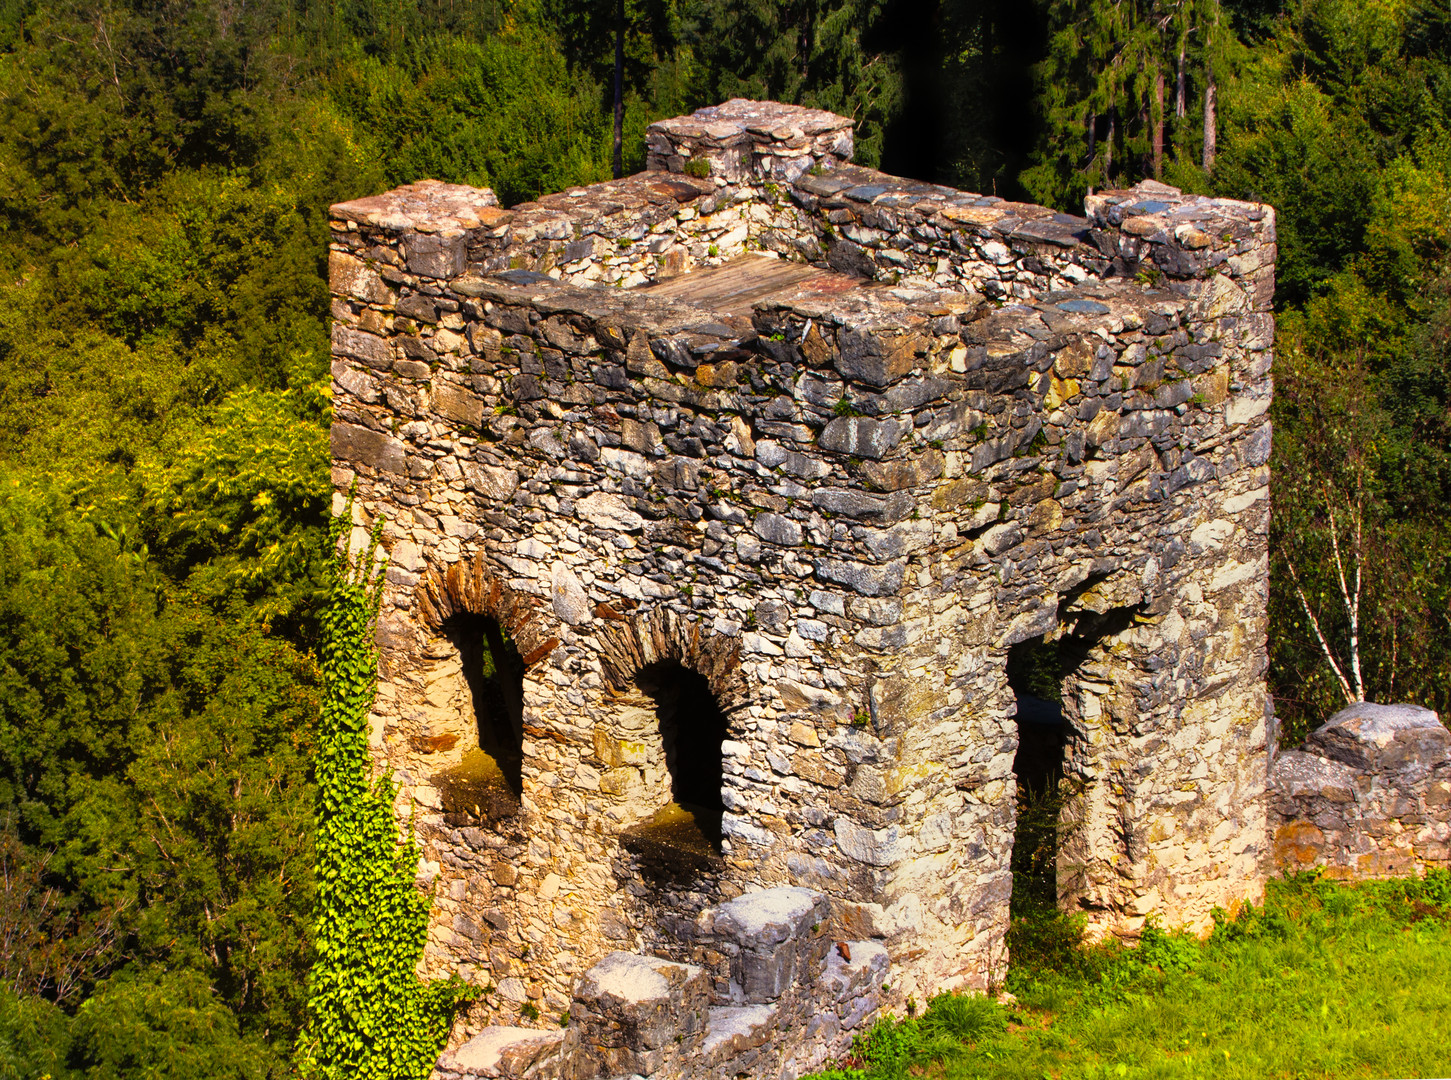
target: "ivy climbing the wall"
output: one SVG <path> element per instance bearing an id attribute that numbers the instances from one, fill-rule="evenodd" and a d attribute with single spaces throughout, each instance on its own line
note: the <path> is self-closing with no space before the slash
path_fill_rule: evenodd
<path id="1" fill-rule="evenodd" d="M 414 884 L 419 852 L 413 838 L 401 842 L 393 811 L 394 789 L 388 777 L 373 780 L 366 723 L 376 693 L 377 653 L 374 634 L 383 581 L 383 560 L 378 557 L 378 529 L 362 553 L 350 556 L 346 540 L 352 505 L 333 521 L 330 601 L 322 621 L 321 654 L 324 688 L 317 766 L 317 907 L 314 931 L 316 958 L 310 979 L 308 1024 L 298 1049 L 302 1074 L 322 1080 L 424 1080 L 441 1052 L 457 1009 L 476 993 L 456 977 L 422 984 L 414 973 L 425 944 L 430 898 Z"/>

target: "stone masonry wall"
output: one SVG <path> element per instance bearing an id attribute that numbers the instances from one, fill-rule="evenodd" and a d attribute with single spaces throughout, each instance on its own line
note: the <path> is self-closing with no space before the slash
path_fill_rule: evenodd
<path id="1" fill-rule="evenodd" d="M 1451 735 L 1433 711 L 1409 705 L 1387 706 L 1362 703 L 1344 709 L 1310 736 L 1303 749 L 1280 753 L 1271 771 L 1270 823 L 1275 867 L 1289 872 L 1318 869 L 1328 877 L 1351 879 L 1411 874 L 1451 864 Z"/>
<path id="2" fill-rule="evenodd" d="M 383 656 L 372 743 L 423 843 L 436 906 L 424 968 L 496 988 L 466 1021 L 470 1033 L 533 1002 L 548 1022 L 570 1007 L 579 977 L 610 950 L 647 952 L 711 969 L 701 913 L 762 886 L 804 887 L 829 898 L 842 938 L 884 946 L 895 970 L 885 1006 L 954 986 L 985 987 L 1003 968 L 1014 816 L 1016 731 L 1004 660 L 1011 645 L 1041 635 L 1066 637 L 1081 659 L 1065 686 L 1075 798 L 1059 893 L 1101 932 L 1133 932 L 1149 914 L 1190 927 L 1260 891 L 1266 853 L 1264 635 L 1274 223 L 1268 207 L 1189 197 L 1156 185 L 1094 197 L 1086 220 L 899 180 L 851 167 L 846 121 L 772 104 L 730 102 L 703 122 L 667 121 L 651 130 L 651 172 L 501 211 L 490 193 L 428 183 L 333 208 L 334 480 L 340 494 L 355 484 L 358 529 L 381 517 L 391 562 L 378 635 Z M 678 875 L 655 874 L 621 838 L 669 799 L 663 746 L 635 674 L 661 658 L 701 672 L 725 713 L 723 851 Z M 494 616 L 516 641 L 525 667 L 523 794 L 517 807 L 460 800 L 447 778 L 477 739 L 445 619 L 461 610 Z M 748 253 L 803 259 L 859 278 L 734 317 L 626 287 Z M 709 177 L 683 171 L 695 157 L 710 162 Z"/>
<path id="3" fill-rule="evenodd" d="M 578 980 L 564 1031 L 491 1025 L 440 1059 L 437 1080 L 466 1080 L 473 1077 L 511 1077 L 520 1080 L 591 1080 L 600 1076 L 657 1075 L 704 1080 L 732 1080 L 740 1076 L 796 1077 L 842 1055 L 869 1025 L 881 1005 L 891 971 L 887 950 L 878 942 L 841 940 L 828 898 L 800 888 L 775 888 L 749 893 L 702 913 L 697 921 L 698 940 L 709 947 L 706 967 L 621 951 L 611 951 Z"/>

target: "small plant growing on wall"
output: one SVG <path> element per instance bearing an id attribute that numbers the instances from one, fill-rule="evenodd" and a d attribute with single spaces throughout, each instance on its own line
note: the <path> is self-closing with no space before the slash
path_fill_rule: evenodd
<path id="1" fill-rule="evenodd" d="M 711 171 L 710 162 L 704 158 L 696 157 L 687 161 L 684 166 L 684 172 L 690 176 L 701 179 L 709 178 Z"/>
<path id="2" fill-rule="evenodd" d="M 458 1007 L 479 995 L 455 976 L 446 981 L 420 982 L 414 973 L 425 946 L 431 897 L 414 884 L 420 852 L 412 838 L 400 844 L 393 810 L 394 790 L 388 779 L 373 780 L 368 744 L 368 715 L 376 694 L 377 653 L 374 630 L 382 593 L 384 560 L 376 558 L 382 522 L 378 520 L 367 549 L 353 557 L 347 547 L 352 500 L 331 525 L 330 601 L 322 620 L 321 663 L 324 685 L 317 765 L 317 912 L 314 927 L 316 957 L 309 981 L 308 1019 L 296 1053 L 301 1076 L 323 1080 L 425 1080 L 444 1045 Z"/>

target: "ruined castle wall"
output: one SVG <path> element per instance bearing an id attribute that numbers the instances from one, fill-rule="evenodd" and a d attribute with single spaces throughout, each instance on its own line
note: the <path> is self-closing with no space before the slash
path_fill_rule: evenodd
<path id="1" fill-rule="evenodd" d="M 647 138 L 647 171 L 634 177 L 571 190 L 514 207 L 506 226 L 470 244 L 467 259 L 470 269 L 483 273 L 523 268 L 579 284 L 602 283 L 630 287 L 679 275 L 696 267 L 718 265 L 748 251 L 777 250 L 808 261 L 824 262 L 825 254 L 808 217 L 786 197 L 787 186 L 805 176 L 841 166 L 852 157 L 852 128 L 846 119 L 819 110 L 795 109 L 786 123 L 752 102 L 737 101 L 652 125 Z"/>
<path id="2" fill-rule="evenodd" d="M 757 309 L 751 326 L 629 288 L 598 288 L 717 257 L 691 249 L 691 224 L 745 206 L 753 242 L 832 246 L 817 224 L 846 208 L 865 219 L 882 195 L 796 197 L 833 173 L 800 155 L 774 180 L 650 173 L 504 211 L 484 192 L 427 183 L 334 209 L 334 481 L 340 494 L 356 481 L 359 529 L 381 517 L 391 562 L 379 630 L 382 666 L 372 740 L 379 763 L 400 779 L 399 814 L 414 815 L 436 892 L 425 970 L 496 987 L 468 1022 L 515 1021 L 527 1001 L 551 1020 L 568 1007 L 576 978 L 610 949 L 647 950 L 716 970 L 727 963 L 696 917 L 711 905 L 760 886 L 801 885 L 830 897 L 842 938 L 884 943 L 896 968 L 887 1004 L 954 985 L 985 986 L 1003 966 L 1014 820 L 1016 729 L 1004 661 L 1012 644 L 1042 635 L 1067 635 L 1085 655 L 1067 684 L 1071 771 L 1080 782 L 1061 890 L 1102 932 L 1135 930 L 1152 911 L 1168 924 L 1206 925 L 1211 908 L 1257 895 L 1265 849 L 1264 591 L 1266 554 L 1273 218 L 1264 208 L 1150 192 L 1110 193 L 1091 206 L 1100 240 L 1013 240 L 1064 253 L 1054 265 L 1009 244 L 1010 263 L 987 258 L 992 223 L 957 222 L 940 247 L 974 238 L 939 290 L 908 284 Z M 633 676 L 661 657 L 701 672 L 726 714 L 724 852 L 664 876 L 624 840 L 669 794 L 658 728 Z M 451 779 L 474 743 L 459 652 L 442 630 L 461 611 L 492 616 L 517 642 L 525 670 L 522 798 L 491 805 Z M 1206 264 L 1178 278 L 1156 267 L 1186 250 Z M 630 255 L 652 235 L 676 246 Z M 1178 228 L 1193 219 L 1209 246 Z"/>
<path id="3" fill-rule="evenodd" d="M 881 280 L 973 291 L 994 299 L 1019 299 L 1097 279 L 1138 277 L 1194 298 L 1223 275 L 1247 293 L 1247 312 L 1270 313 L 1277 247 L 1272 210 L 1224 200 L 1181 197 L 1177 191 L 1149 182 L 1128 193 L 1089 196 L 1087 218 L 896 177 L 851 165 L 819 176 L 805 175 L 790 188 L 790 200 L 808 215 L 804 222 L 782 220 L 781 230 L 799 252 L 808 250 L 800 235 L 809 229 L 834 267 Z"/>
<path id="4" fill-rule="evenodd" d="M 351 202 L 354 224 L 369 243 L 371 257 L 396 270 L 424 279 L 445 280 L 467 271 L 482 274 L 524 269 L 575 283 L 633 287 L 727 261 L 747 251 L 783 246 L 824 259 L 806 215 L 788 205 L 783 186 L 811 171 L 836 167 L 851 158 L 851 123 L 829 113 L 802 109 L 790 124 L 756 124 L 754 129 L 685 117 L 651 126 L 648 171 L 637 175 L 548 195 L 504 209 L 490 191 L 426 181 L 380 197 Z M 685 172 L 691 160 L 704 168 Z"/>
<path id="5" fill-rule="evenodd" d="M 1265 741 L 1263 663 L 1268 431 L 1258 404 L 1267 372 L 1268 339 L 1182 298 L 1120 285 L 999 311 L 961 326 L 962 356 L 943 348 L 948 368 L 931 379 L 946 395 L 917 413 L 908 453 L 859 466 L 866 486 L 920 490 L 914 511 L 921 547 L 907 565 L 900 618 L 869 641 L 888 657 L 872 687 L 874 718 L 900 739 L 882 776 L 886 805 L 911 825 L 876 830 L 868 850 L 893 869 L 883 882 L 884 924 L 903 919 L 925 949 L 919 963 L 941 982 L 963 974 L 962 956 L 979 958 L 970 982 L 985 981 L 1000 941 L 1013 822 L 1013 702 L 1004 671 L 1006 648 L 1039 634 L 1075 632 L 1092 651 L 1069 687 L 1075 733 L 1069 767 L 1085 785 L 1064 865 L 1074 870 L 1064 898 L 1081 901 L 1099 930 L 1135 928 L 1150 909 L 1180 924 L 1207 925 L 1211 908 L 1241 899 L 1263 853 Z M 849 379 L 819 387 L 805 377 L 800 384 L 824 404 L 843 396 L 866 415 L 891 415 L 906 395 L 932 392 L 908 377 L 883 394 Z M 763 325 L 791 342 L 809 317 L 830 322 L 831 311 L 801 309 Z"/>
<path id="6" fill-rule="evenodd" d="M 718 118 L 684 117 L 652 124 L 647 172 L 499 209 L 491 193 L 437 184 L 422 184 L 415 216 L 428 231 L 415 237 L 412 269 L 426 277 L 526 269 L 578 284 L 637 286 L 729 260 L 749 251 L 769 252 L 882 281 L 972 292 L 994 299 L 1019 299 L 1097 279 L 1137 277 L 1192 297 L 1214 289 L 1219 307 L 1237 307 L 1269 317 L 1277 249 L 1272 210 L 1226 200 L 1181 197 L 1172 189 L 1146 182 L 1132 193 L 1089 196 L 1087 218 L 897 177 L 850 164 L 851 125 L 830 113 L 801 109 L 783 125 L 758 103 L 737 101 L 715 108 Z M 390 209 L 362 216 L 361 228 L 374 232 L 384 248 L 393 247 L 415 220 Z M 482 202 L 458 218 L 439 191 Z M 683 170 L 691 161 L 704 167 L 697 176 Z M 1244 298 L 1223 296 L 1231 282 Z"/>

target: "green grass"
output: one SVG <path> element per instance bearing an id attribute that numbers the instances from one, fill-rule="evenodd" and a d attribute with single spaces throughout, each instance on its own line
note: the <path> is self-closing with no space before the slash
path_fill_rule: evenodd
<path id="1" fill-rule="evenodd" d="M 1138 948 L 1075 946 L 1076 926 L 1063 915 L 1018 919 L 1012 932 L 1015 956 L 1007 987 L 1019 999 L 1011 1008 L 981 997 L 940 994 L 916 1019 L 880 1021 L 854 1044 L 853 1054 L 818 1080 L 892 1080 L 903 1077 L 1123 1080 L 1170 1078 L 1451 1077 L 1451 872 L 1438 871 L 1426 877 L 1340 886 L 1308 875 L 1270 883 L 1264 906 L 1248 908 L 1233 920 L 1221 920 L 1207 941 L 1150 928 Z"/>

